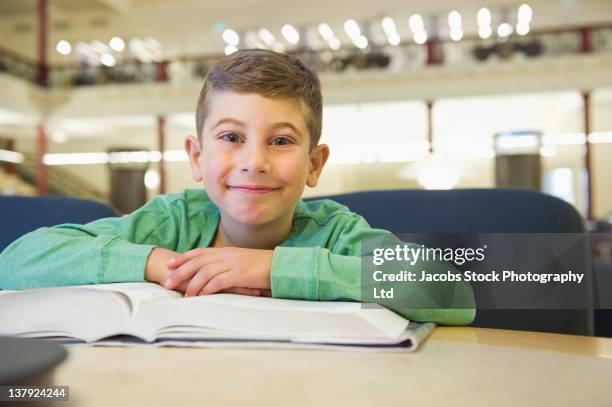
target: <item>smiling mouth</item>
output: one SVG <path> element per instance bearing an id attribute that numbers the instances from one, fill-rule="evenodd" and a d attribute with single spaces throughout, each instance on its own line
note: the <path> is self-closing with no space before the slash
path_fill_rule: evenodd
<path id="1" fill-rule="evenodd" d="M 274 192 L 280 189 L 276 188 L 264 186 L 260 186 L 256 185 L 257 186 L 245 185 L 237 185 L 231 186 L 227 185 L 229 190 L 246 194 L 256 194 L 254 195 L 262 194 L 266 194 Z"/>

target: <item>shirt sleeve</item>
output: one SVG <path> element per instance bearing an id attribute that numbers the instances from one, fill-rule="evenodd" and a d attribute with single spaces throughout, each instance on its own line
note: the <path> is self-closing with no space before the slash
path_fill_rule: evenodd
<path id="1" fill-rule="evenodd" d="M 362 256 L 366 257 L 372 253 L 361 253 L 362 239 L 371 238 L 383 240 L 392 237 L 396 242 L 402 243 L 385 230 L 371 228 L 361 216 L 354 216 L 341 227 L 341 231 L 329 247 L 277 247 L 274 252 L 271 274 L 272 293 L 274 297 L 313 300 L 347 300 L 362 301 Z M 465 325 L 471 323 L 475 316 L 475 303 L 472 288 L 467 282 L 461 281 L 446 284 L 416 281 L 401 283 L 401 292 L 395 292 L 399 297 L 397 301 L 387 301 L 384 305 L 410 320 L 422 322 L 434 322 L 447 325 Z M 414 271 L 426 270 L 430 273 L 457 271 L 453 266 L 445 262 L 420 261 L 411 266 Z"/>
<path id="2" fill-rule="evenodd" d="M 84 225 L 68 224 L 40 228 L 21 237 L 8 246 L 0 255 L 0 289 L 18 289 L 72 285 L 144 281 L 144 272 L 147 259 L 153 247 L 162 247 L 175 250 L 178 241 L 179 219 L 173 214 L 171 205 L 159 196 L 143 207 L 126 217 L 104 218 Z"/>

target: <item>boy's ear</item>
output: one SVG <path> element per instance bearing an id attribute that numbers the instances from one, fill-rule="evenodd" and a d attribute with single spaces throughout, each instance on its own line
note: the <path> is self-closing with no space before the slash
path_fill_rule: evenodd
<path id="1" fill-rule="evenodd" d="M 329 147 L 325 144 L 319 144 L 314 148 L 310 154 L 309 172 L 306 183 L 309 187 L 314 187 L 317 185 L 319 177 L 326 162 L 329 157 L 330 151 Z"/>
<path id="2" fill-rule="evenodd" d="M 190 135 L 185 138 L 184 147 L 185 151 L 188 155 L 192 174 L 194 181 L 198 182 L 203 180 L 203 175 L 200 168 L 200 158 L 202 151 L 200 144 L 197 138 Z"/>

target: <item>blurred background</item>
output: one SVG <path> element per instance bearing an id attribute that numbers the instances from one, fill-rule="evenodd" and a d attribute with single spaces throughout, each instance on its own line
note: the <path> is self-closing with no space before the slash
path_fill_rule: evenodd
<path id="1" fill-rule="evenodd" d="M 318 188 L 306 191 L 306 197 L 363 190 L 423 188 L 432 189 L 512 187 L 539 190 L 570 202 L 590 221 L 591 228 L 604 230 L 612 219 L 612 0 L 541 0 L 524 3 L 506 0 L 452 1 L 381 0 L 359 4 L 347 1 L 295 0 L 175 0 L 1 0 L 0 5 L 0 194 L 73 196 L 108 202 L 127 214 L 156 194 L 201 187 L 192 181 L 182 146 L 185 134 L 195 134 L 194 111 L 203 77 L 214 62 L 237 49 L 258 47 L 295 54 L 320 73 L 324 97 L 323 142 L 330 145 L 332 154 Z"/>

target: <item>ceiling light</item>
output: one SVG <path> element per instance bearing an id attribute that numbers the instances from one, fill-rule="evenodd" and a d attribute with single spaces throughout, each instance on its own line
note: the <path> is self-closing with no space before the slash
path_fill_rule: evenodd
<path id="1" fill-rule="evenodd" d="M 360 35 L 360 36 L 354 39 L 353 42 L 357 47 L 361 49 L 365 49 L 368 45 L 368 41 L 366 37 L 362 35 Z"/>
<path id="2" fill-rule="evenodd" d="M 530 27 L 528 24 L 518 23 L 516 27 L 516 33 L 521 36 L 523 36 L 529 33 Z"/>
<path id="3" fill-rule="evenodd" d="M 244 43 L 246 48 L 256 48 L 258 43 L 260 40 L 256 32 L 252 31 L 247 31 L 244 36 Z"/>
<path id="4" fill-rule="evenodd" d="M 125 42 L 119 37 L 114 37 L 113 36 L 109 42 L 109 46 L 115 51 L 118 52 L 122 52 L 125 48 Z"/>
<path id="5" fill-rule="evenodd" d="M 20 153 L 13 151 L 6 150 L 0 149 L 0 161 L 2 161 L 14 163 L 19 164 L 23 162 L 24 160 L 24 155 Z"/>
<path id="6" fill-rule="evenodd" d="M 594 133 L 590 133 L 588 138 L 589 142 L 594 143 L 612 143 L 612 132 L 592 132 Z"/>
<path id="7" fill-rule="evenodd" d="M 109 161 L 107 153 L 58 153 L 54 154 L 45 154 L 43 157 L 43 163 L 46 165 L 69 165 L 92 164 L 105 164 Z"/>
<path id="8" fill-rule="evenodd" d="M 480 38 L 485 39 L 489 38 L 491 36 L 492 32 L 492 30 L 490 26 L 488 25 L 483 25 L 479 27 L 478 32 Z"/>
<path id="9" fill-rule="evenodd" d="M 110 54 L 112 51 L 108 46 L 100 41 L 96 40 L 95 40 L 90 43 L 90 44 L 93 49 L 100 54 Z"/>
<path id="10" fill-rule="evenodd" d="M 63 143 L 67 141 L 67 136 L 65 132 L 58 130 L 51 132 L 51 138 L 53 141 L 54 142 L 59 144 Z"/>
<path id="11" fill-rule="evenodd" d="M 491 12 L 486 8 L 482 8 L 478 11 L 477 15 L 477 19 L 479 27 L 480 26 L 487 26 L 491 24 Z"/>
<path id="12" fill-rule="evenodd" d="M 99 55 L 89 44 L 82 42 L 77 42 L 75 46 L 76 52 L 79 58 L 87 64 L 91 65 L 95 65 L 99 64 Z"/>
<path id="13" fill-rule="evenodd" d="M 585 143 L 585 137 L 584 133 L 566 133 L 564 134 L 550 134 L 542 136 L 542 145 L 577 145 Z"/>
<path id="14" fill-rule="evenodd" d="M 448 160 L 446 156 L 436 153 L 426 153 L 425 158 L 419 158 L 419 162 L 413 164 L 409 164 L 401 169 L 398 174 L 399 178 L 409 180 L 416 179 L 418 183 L 426 189 L 438 189 L 443 190 L 452 189 L 459 181 L 461 176 L 459 170 Z"/>
<path id="15" fill-rule="evenodd" d="M 387 36 L 390 36 L 397 33 L 396 25 L 395 24 L 391 17 L 386 17 L 382 19 L 382 26 L 384 31 Z"/>
<path id="16" fill-rule="evenodd" d="M 350 38 L 354 41 L 360 37 L 361 35 L 360 29 L 358 25 L 355 21 L 356 20 L 349 19 L 344 23 L 344 27 L 345 31 Z"/>
<path id="17" fill-rule="evenodd" d="M 427 40 L 427 35 L 425 31 L 423 30 L 415 32 L 413 37 L 415 42 L 420 45 L 425 44 Z"/>
<path id="18" fill-rule="evenodd" d="M 108 54 L 103 54 L 100 58 L 100 62 L 105 66 L 110 67 L 114 66 L 116 64 L 116 60 L 112 55 Z"/>
<path id="19" fill-rule="evenodd" d="M 65 153 L 45 154 L 42 162 L 46 165 L 76 165 L 93 164 L 120 163 L 132 163 L 155 162 L 159 162 L 162 154 L 158 151 L 137 151 L 135 152 L 126 152 L 108 153 L 104 152 L 82 153 Z M 188 157 L 184 150 L 168 150 L 163 153 L 164 160 L 169 162 L 188 161 Z M 5 150 L 0 150 L 0 161 L 3 157 L 2 152 Z M 23 158 L 22 154 L 16 153 Z"/>
<path id="20" fill-rule="evenodd" d="M 519 23 L 529 24 L 531 22 L 532 18 L 532 8 L 527 4 L 523 4 L 519 7 L 518 12 L 518 19 Z"/>
<path id="21" fill-rule="evenodd" d="M 388 41 L 390 45 L 395 46 L 399 45 L 400 41 L 401 41 L 400 37 L 397 33 L 393 33 L 387 37 Z"/>
<path id="22" fill-rule="evenodd" d="M 144 182 L 147 189 L 154 189 L 158 187 L 160 183 L 160 177 L 158 173 L 154 170 L 147 170 L 144 177 Z"/>
<path id="23" fill-rule="evenodd" d="M 504 38 L 508 37 L 511 35 L 513 31 L 513 26 L 508 23 L 501 23 L 498 28 L 497 33 L 499 37 Z"/>
<path id="24" fill-rule="evenodd" d="M 448 18 L 449 27 L 452 29 L 455 28 L 460 28 L 462 23 L 461 19 L 461 15 L 456 11 L 454 10 L 449 13 Z"/>
<path id="25" fill-rule="evenodd" d="M 337 50 L 340 49 L 341 45 L 339 40 L 335 37 L 332 37 L 328 42 L 329 47 L 333 50 Z"/>
<path id="26" fill-rule="evenodd" d="M 548 146 L 541 146 L 539 150 L 541 156 L 546 157 L 553 157 L 557 154 L 557 150 L 556 146 L 550 145 L 546 145 Z"/>
<path id="27" fill-rule="evenodd" d="M 422 169 L 417 176 L 417 182 L 427 190 L 450 190 L 459 182 L 460 178 L 458 171 L 453 167 L 442 164 L 432 164 L 431 166 L 427 166 Z"/>
<path id="28" fill-rule="evenodd" d="M 222 34 L 222 38 L 226 43 L 235 47 L 239 44 L 239 36 L 234 30 L 230 29 L 225 29 Z"/>
<path id="29" fill-rule="evenodd" d="M 62 55 L 69 55 L 71 51 L 71 46 L 69 42 L 65 40 L 61 40 L 57 43 L 56 47 L 56 51 Z"/>
<path id="30" fill-rule="evenodd" d="M 463 36 L 463 32 L 460 27 L 459 29 L 452 29 L 450 32 L 450 36 L 451 40 L 455 41 L 459 41 L 461 40 Z"/>
<path id="31" fill-rule="evenodd" d="M 237 51 L 238 50 L 236 46 L 227 44 L 224 51 L 225 55 L 229 55 Z"/>
<path id="32" fill-rule="evenodd" d="M 333 32 L 328 24 L 324 23 L 322 23 L 318 25 L 318 30 L 320 34 L 326 41 L 330 41 L 334 36 Z"/>
<path id="33" fill-rule="evenodd" d="M 282 34 L 287 41 L 288 42 L 293 45 L 297 44 L 300 38 L 298 31 L 291 25 L 290 24 L 286 24 L 282 27 L 281 32 Z"/>
<path id="34" fill-rule="evenodd" d="M 274 35 L 267 29 L 265 28 L 261 28 L 258 32 L 258 34 L 262 41 L 267 45 L 271 47 L 276 43 L 276 39 Z"/>
<path id="35" fill-rule="evenodd" d="M 144 38 L 145 43 L 151 47 L 152 48 L 159 50 L 161 50 L 161 43 L 157 40 L 154 38 L 149 36 Z"/>
<path id="36" fill-rule="evenodd" d="M 148 37 L 143 40 L 136 38 L 131 38 L 129 42 L 129 49 L 131 54 L 137 59 L 141 62 L 145 63 L 149 63 L 155 61 L 160 61 L 162 58 L 161 45 L 158 41 L 151 37 Z"/>
<path id="37" fill-rule="evenodd" d="M 415 33 L 424 30 L 424 26 L 422 17 L 420 15 L 416 14 L 410 17 L 409 21 L 409 25 L 412 32 Z"/>

